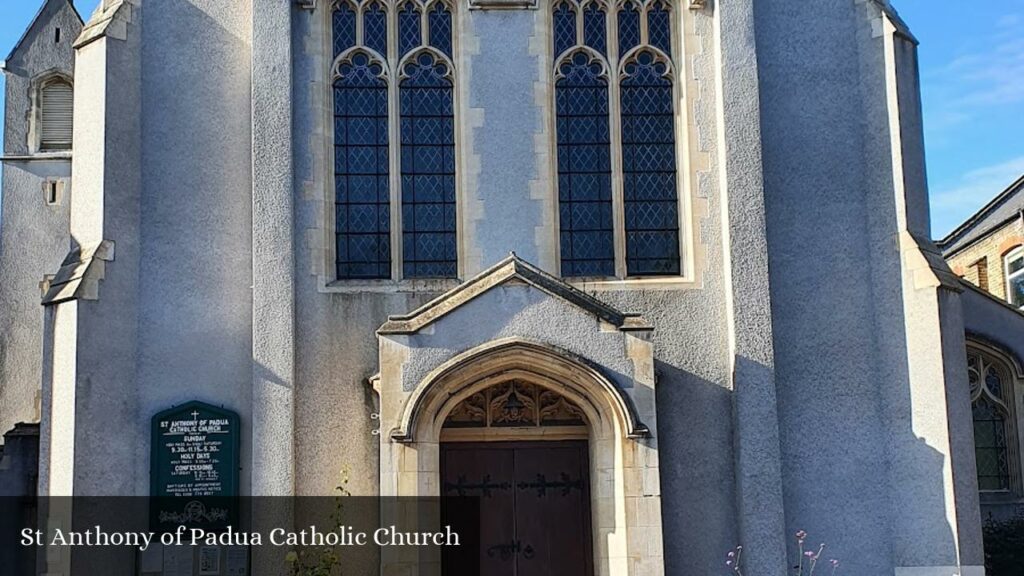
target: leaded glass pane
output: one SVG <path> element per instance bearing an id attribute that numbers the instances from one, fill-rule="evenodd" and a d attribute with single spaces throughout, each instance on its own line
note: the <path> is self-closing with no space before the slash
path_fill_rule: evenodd
<path id="1" fill-rule="evenodd" d="M 974 403 L 973 412 L 975 444 L 979 486 L 980 490 L 1008 490 L 1010 485 L 1009 458 L 1006 421 L 1002 412 L 983 396 Z"/>
<path id="2" fill-rule="evenodd" d="M 640 44 L 640 15 L 636 5 L 631 2 L 627 2 L 620 10 L 617 17 L 618 21 L 618 31 L 619 53 L 624 55 L 632 48 Z"/>
<path id="3" fill-rule="evenodd" d="M 556 85 L 557 149 L 562 275 L 569 277 L 592 276 L 612 276 L 615 272 L 613 233 L 608 94 L 607 82 L 603 76 L 601 64 L 584 53 L 576 53 L 559 66 L 560 77 Z"/>
<path id="4" fill-rule="evenodd" d="M 339 278 L 390 278 L 390 241 L 387 85 L 382 77 L 383 67 L 365 54 L 358 53 L 340 67 L 334 86 L 336 224 L 337 274 Z"/>
<path id="5" fill-rule="evenodd" d="M 563 2 L 554 10 L 554 53 L 556 57 L 576 45 L 576 19 L 575 14 L 568 2 Z"/>
<path id="6" fill-rule="evenodd" d="M 663 51 L 666 54 L 671 54 L 671 33 L 670 14 L 668 6 L 661 2 L 657 2 L 648 9 L 647 19 L 649 43 Z"/>
<path id="7" fill-rule="evenodd" d="M 420 14 L 417 10 L 413 2 L 407 2 L 399 11 L 398 16 L 399 38 L 399 54 L 402 56 L 421 45 L 421 21 Z"/>
<path id="8" fill-rule="evenodd" d="M 585 44 L 601 54 L 607 54 L 606 31 L 606 22 L 605 13 L 596 2 L 591 2 L 584 10 L 583 16 L 584 20 L 583 24 L 584 38 Z"/>
<path id="9" fill-rule="evenodd" d="M 672 275 L 680 273 L 677 181 L 672 81 L 666 76 L 667 65 L 657 60 L 653 53 L 647 51 L 639 53 L 637 58 L 626 65 L 621 88 L 621 109 L 623 180 L 627 275 Z"/>
<path id="10" fill-rule="evenodd" d="M 992 395 L 997 398 L 1005 400 L 1003 393 L 1002 379 L 997 369 L 990 366 L 987 371 L 985 380 L 986 382 L 986 386 Z"/>
<path id="11" fill-rule="evenodd" d="M 338 5 L 332 16 L 333 40 L 334 55 L 337 56 L 347 49 L 355 45 L 356 41 L 355 30 L 356 32 L 356 13 L 349 4 L 343 2 Z"/>
<path id="12" fill-rule="evenodd" d="M 457 276 L 454 133 L 453 88 L 446 64 L 428 53 L 423 53 L 404 67 L 405 78 L 400 86 L 403 241 L 403 272 L 405 277 L 453 277 Z"/>
<path id="13" fill-rule="evenodd" d="M 364 28 L 363 33 L 364 45 L 376 51 L 383 56 L 387 56 L 387 12 L 383 5 L 379 3 L 375 3 L 365 8 L 363 23 Z"/>
<path id="14" fill-rule="evenodd" d="M 430 41 L 431 45 L 443 53 L 450 57 L 452 56 L 452 16 L 451 12 L 447 6 L 439 2 L 434 7 L 429 14 Z"/>

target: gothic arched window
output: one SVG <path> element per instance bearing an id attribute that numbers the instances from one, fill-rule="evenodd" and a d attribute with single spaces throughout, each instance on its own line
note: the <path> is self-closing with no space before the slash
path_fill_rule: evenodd
<path id="1" fill-rule="evenodd" d="M 350 52 L 347 58 L 339 63 L 334 84 L 336 227 L 337 241 L 337 274 L 343 278 L 387 278 L 390 274 L 390 245 L 388 123 L 388 90 L 384 63 L 367 52 Z"/>
<path id="2" fill-rule="evenodd" d="M 968 346 L 968 379 L 971 392 L 975 447 L 979 486 L 981 491 L 1019 491 L 1020 478 L 1017 430 L 1014 424 L 1014 373 L 1009 363 L 974 346 Z"/>
<path id="3" fill-rule="evenodd" d="M 604 276 L 627 277 L 680 275 L 680 216 L 677 169 L 675 65 L 672 59 L 672 7 L 664 0 L 629 0 L 614 3 L 597 0 L 560 0 L 553 5 L 553 32 L 560 245 L 562 275 L 569 277 Z"/>
<path id="4" fill-rule="evenodd" d="M 615 272 L 612 203 L 607 71 L 598 56 L 591 52 L 582 49 L 563 58 L 557 71 L 556 90 L 558 183 L 561 230 L 560 234 L 562 274 L 566 276 L 612 276 Z"/>
<path id="5" fill-rule="evenodd" d="M 453 85 L 450 65 L 434 52 L 424 49 L 405 61 L 400 88 L 403 239 L 404 273 L 405 277 L 454 277 L 456 273 L 456 238 L 455 161 L 453 99 Z"/>
<path id="6" fill-rule="evenodd" d="M 387 279 L 437 277 L 449 278 L 457 276 L 454 82 L 452 5 L 445 0 L 409 0 L 393 3 L 380 0 L 336 0 L 332 11 L 335 175 L 336 276 L 340 279 Z M 389 42 L 390 26 L 398 27 L 391 31 L 397 42 Z"/>

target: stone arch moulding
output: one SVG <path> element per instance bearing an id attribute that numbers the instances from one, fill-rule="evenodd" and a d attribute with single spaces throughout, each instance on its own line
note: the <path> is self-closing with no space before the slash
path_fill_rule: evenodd
<path id="1" fill-rule="evenodd" d="M 495 377 L 502 381 L 509 379 L 516 372 L 524 379 L 566 395 L 592 411 L 613 415 L 624 436 L 633 439 L 651 437 L 651 431 L 640 417 L 631 399 L 595 366 L 585 359 L 553 346 L 518 338 L 490 342 L 458 355 L 431 371 L 410 395 L 397 427 L 389 433 L 394 442 L 410 443 L 420 439 L 436 442 L 437 432 L 448 413 L 460 400 L 479 390 L 497 383 Z M 599 409 L 599 402 L 605 405 Z"/>
<path id="2" fill-rule="evenodd" d="M 589 448 L 592 539 L 595 573 L 604 576 L 664 576 L 658 445 L 655 406 L 635 403 L 629 394 L 591 361 L 557 347 L 521 338 L 508 338 L 486 342 L 450 358 L 425 375 L 412 390 L 402 390 L 393 373 L 373 378 L 381 398 L 380 470 L 381 496 L 416 497 L 443 496 L 440 457 L 443 423 L 452 409 L 465 399 L 482 390 L 510 381 L 523 381 L 558 393 L 583 410 Z M 412 558 L 386 553 L 382 555 L 382 574 L 440 575 L 440 557 L 425 554 Z M 488 440 L 502 440 L 500 433 Z"/>

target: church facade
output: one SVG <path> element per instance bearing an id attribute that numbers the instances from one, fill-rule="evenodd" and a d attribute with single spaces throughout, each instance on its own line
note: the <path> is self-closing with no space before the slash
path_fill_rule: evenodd
<path id="1" fill-rule="evenodd" d="M 4 67 L 8 78 L 2 228 L 0 424 L 40 421 L 39 494 L 84 496 L 151 494 L 152 419 L 170 408 L 198 401 L 238 416 L 238 493 L 245 496 L 330 495 L 347 469 L 353 494 L 395 496 L 480 495 L 493 482 L 511 517 L 540 520 L 510 536 L 523 545 L 488 561 L 487 574 L 510 574 L 538 556 L 552 574 L 627 576 L 710 574 L 722 569 L 725 553 L 741 543 L 747 575 L 783 574 L 796 557 L 792 534 L 805 529 L 854 575 L 981 576 L 984 562 L 961 283 L 930 239 L 915 39 L 883 0 L 722 0 L 290 0 L 214 1 L 105 0 L 84 23 L 67 0 L 49 0 Z M 386 558 L 365 573 L 426 574 L 446 569 Z M 62 98 L 73 89 L 73 144 L 61 130 Z M 41 572 L 66 572 L 68 558 L 46 556 Z M 131 558 L 111 574 L 134 574 Z"/>

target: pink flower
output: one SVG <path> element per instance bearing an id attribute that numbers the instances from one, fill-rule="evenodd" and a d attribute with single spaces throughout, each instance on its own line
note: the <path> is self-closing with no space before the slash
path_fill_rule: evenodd
<path id="1" fill-rule="evenodd" d="M 800 542 L 804 541 L 807 535 L 807 534 L 804 530 L 800 530 L 796 533 L 796 537 Z"/>

